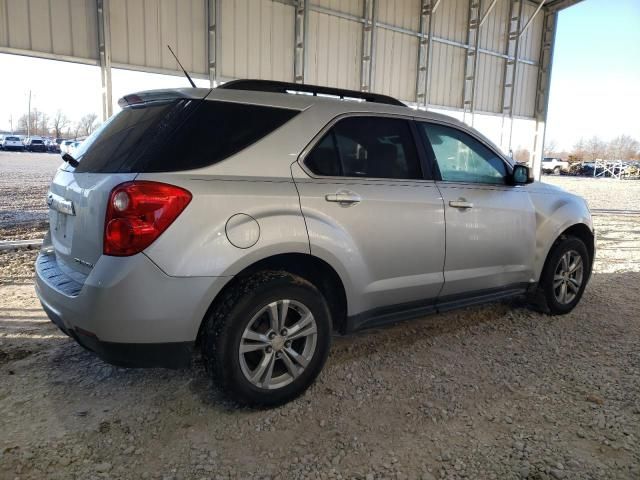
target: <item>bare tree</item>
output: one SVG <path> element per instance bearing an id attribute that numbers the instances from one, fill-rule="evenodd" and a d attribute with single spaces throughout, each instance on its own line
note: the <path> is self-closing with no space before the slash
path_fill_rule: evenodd
<path id="1" fill-rule="evenodd" d="M 640 153 L 640 142 L 627 135 L 620 135 L 609 142 L 607 149 L 607 155 L 610 160 L 629 160 L 636 157 L 637 154 Z"/>
<path id="2" fill-rule="evenodd" d="M 61 138 L 63 129 L 69 125 L 69 120 L 62 111 L 58 109 L 55 114 L 52 118 L 52 122 L 51 123 L 53 131 L 56 138 Z"/>
<path id="3" fill-rule="evenodd" d="M 586 156 L 586 143 L 584 139 L 580 138 L 573 147 L 573 148 L 570 154 L 570 160 L 581 161 L 585 160 Z"/>
<path id="4" fill-rule="evenodd" d="M 547 156 L 558 156 L 557 153 L 558 148 L 557 143 L 554 139 L 545 140 L 544 149 L 544 155 Z"/>
<path id="5" fill-rule="evenodd" d="M 40 115 L 39 123 L 39 127 L 40 135 L 48 136 L 50 132 L 49 131 L 49 127 L 50 119 L 49 115 L 44 112 L 41 112 Z"/>
<path id="6" fill-rule="evenodd" d="M 15 133 L 20 134 L 26 134 L 27 130 L 28 116 L 25 114 L 18 118 L 17 124 L 17 128 L 15 129 Z"/>
<path id="7" fill-rule="evenodd" d="M 97 126 L 97 114 L 93 113 L 89 113 L 81 118 L 79 122 L 80 128 L 80 132 L 84 135 L 90 135 L 94 131 Z"/>
<path id="8" fill-rule="evenodd" d="M 530 151 L 526 149 L 520 148 L 519 148 L 515 150 L 513 157 L 516 162 L 521 163 L 528 163 L 530 159 Z"/>
<path id="9" fill-rule="evenodd" d="M 73 127 L 74 135 L 73 134 L 74 139 L 77 139 L 81 132 L 83 128 L 81 121 L 79 121 L 75 123 Z"/>
<path id="10" fill-rule="evenodd" d="M 585 159 L 592 161 L 598 159 L 602 159 L 606 156 L 607 150 L 607 144 L 597 136 L 593 136 L 585 142 L 584 146 L 585 150 L 584 155 Z"/>

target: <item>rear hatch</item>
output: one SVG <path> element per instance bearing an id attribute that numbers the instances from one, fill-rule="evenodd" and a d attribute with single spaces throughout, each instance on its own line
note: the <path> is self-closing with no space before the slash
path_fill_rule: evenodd
<path id="1" fill-rule="evenodd" d="M 76 148 L 74 156 L 78 163 L 76 168 L 65 162 L 59 169 L 52 182 L 47 198 L 49 209 L 50 235 L 58 264 L 65 273 L 75 280 L 82 283 L 102 254 L 105 216 L 110 193 L 114 187 L 121 183 L 133 180 L 138 173 L 156 170 L 150 159 L 164 158 L 174 132 L 182 126 L 208 93 L 210 89 L 187 89 L 183 90 L 155 91 L 128 96 L 120 101 L 123 110 L 112 117 Z M 173 156 L 173 168 L 180 161 Z"/>

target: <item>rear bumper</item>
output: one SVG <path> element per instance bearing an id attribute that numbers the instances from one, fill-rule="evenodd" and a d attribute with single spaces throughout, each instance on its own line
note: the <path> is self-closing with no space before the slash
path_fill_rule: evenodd
<path id="1" fill-rule="evenodd" d="M 43 308 L 53 323 L 79 344 L 88 350 L 95 353 L 103 360 L 111 364 L 122 367 L 137 367 L 141 368 L 150 367 L 173 368 L 181 368 L 189 365 L 192 357 L 194 342 L 152 343 L 118 343 L 101 341 L 93 334 L 76 327 L 71 329 L 67 327 L 57 313 L 49 308 L 46 304 L 42 303 Z"/>
<path id="2" fill-rule="evenodd" d="M 54 253 L 42 251 L 36 262 L 36 292 L 48 317 L 65 333 L 109 363 L 124 366 L 177 368 L 189 364 L 193 348 L 201 322 L 222 281 L 209 277 L 170 277 L 165 274 L 143 254 L 125 258 L 102 256 L 82 283 L 68 276 L 55 259 Z"/>

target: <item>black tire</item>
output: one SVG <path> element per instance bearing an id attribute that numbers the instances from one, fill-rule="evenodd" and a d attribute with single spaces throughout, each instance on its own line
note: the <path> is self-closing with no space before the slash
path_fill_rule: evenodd
<path id="1" fill-rule="evenodd" d="M 554 174 L 556 175 L 560 175 L 561 171 L 561 168 L 559 167 L 555 167 L 553 171 Z"/>
<path id="2" fill-rule="evenodd" d="M 583 241 L 577 237 L 567 236 L 556 241 L 549 254 L 542 272 L 538 288 L 537 303 L 540 309 L 546 313 L 553 315 L 562 315 L 571 312 L 579 302 L 582 296 L 591 272 L 592 260 L 589 255 L 587 248 Z M 554 287 L 554 277 L 564 254 L 572 251 L 578 253 L 582 260 L 583 269 L 581 283 L 574 297 L 570 302 L 562 303 L 556 298 L 556 293 Z"/>
<path id="3" fill-rule="evenodd" d="M 225 292 L 220 299 L 216 301 L 203 326 L 201 347 L 207 370 L 218 388 L 228 397 L 243 405 L 262 407 L 270 407 L 280 405 L 292 400 L 300 395 L 312 384 L 324 365 L 330 349 L 332 324 L 330 312 L 323 295 L 313 284 L 298 276 L 282 271 L 263 271 L 239 281 Z M 252 383 L 243 373 L 239 352 L 241 340 L 245 329 L 260 310 L 271 303 L 282 299 L 289 299 L 304 305 L 313 315 L 317 330 L 315 349 L 308 364 L 298 376 L 285 386 L 273 389 L 260 388 Z"/>

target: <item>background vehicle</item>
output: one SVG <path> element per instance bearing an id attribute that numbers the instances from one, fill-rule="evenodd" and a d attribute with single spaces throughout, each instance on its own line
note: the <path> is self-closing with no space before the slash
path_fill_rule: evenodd
<path id="1" fill-rule="evenodd" d="M 31 137 L 25 141 L 25 150 L 32 152 L 46 152 L 47 150 L 44 140 L 39 138 L 35 138 Z"/>
<path id="2" fill-rule="evenodd" d="M 5 150 L 23 151 L 25 148 L 25 146 L 21 139 L 17 136 L 13 136 L 9 135 L 4 138 L 2 142 L 2 149 Z"/>
<path id="3" fill-rule="evenodd" d="M 67 153 L 71 155 L 71 156 L 75 156 L 76 155 L 76 151 L 81 143 L 81 142 L 76 141 L 72 141 L 67 145 L 65 153 Z"/>
<path id="4" fill-rule="evenodd" d="M 232 81 L 217 89 L 186 89 L 136 93 L 119 101 L 123 109 L 84 141 L 56 174 L 48 194 L 50 233 L 36 262 L 37 293 L 47 314 L 62 330 L 106 360 L 120 365 L 177 366 L 187 363 L 196 344 L 202 350 L 208 370 L 222 390 L 244 404 L 277 405 L 300 395 L 316 378 L 328 355 L 332 330 L 343 333 L 455 308 L 520 295 L 531 295 L 539 307 L 552 314 L 568 313 L 577 305 L 589 278 L 594 251 L 593 226 L 585 200 L 551 186 L 532 182 L 527 166 L 513 164 L 490 141 L 463 123 L 442 115 L 411 110 L 392 97 L 272 81 Z M 291 95 L 291 91 L 334 96 Z"/>
<path id="5" fill-rule="evenodd" d="M 68 153 L 68 151 L 69 147 L 75 142 L 72 140 L 64 140 L 60 143 L 60 147 L 61 153 Z"/>
<path id="6" fill-rule="evenodd" d="M 60 153 L 60 145 L 54 140 L 49 140 L 46 142 L 46 146 L 47 152 L 54 153 Z"/>
<path id="7" fill-rule="evenodd" d="M 553 173 L 558 175 L 562 172 L 569 172 L 569 163 L 558 158 L 546 157 L 542 160 L 542 171 L 545 173 Z"/>

